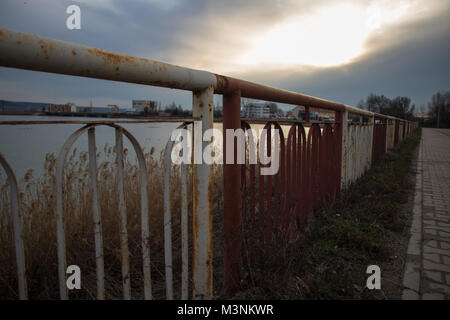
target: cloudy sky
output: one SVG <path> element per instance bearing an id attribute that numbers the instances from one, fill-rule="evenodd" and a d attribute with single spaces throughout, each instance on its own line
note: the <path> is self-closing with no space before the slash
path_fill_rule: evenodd
<path id="1" fill-rule="evenodd" d="M 0 27 L 17 30 L 193 68 L 210 71 L 354 105 L 370 93 L 383 94 L 392 98 L 398 95 L 408 96 L 418 105 L 427 103 L 433 93 L 450 89 L 450 2 L 446 0 L 245 0 L 72 0 L 0 0 Z M 91 98 L 95 107 L 113 103 L 125 107 L 131 107 L 131 99 L 153 99 L 166 104 L 174 101 L 189 109 L 191 105 L 191 94 L 181 91 L 92 79 L 0 68 L 0 99 L 61 103 L 72 101 L 80 105 L 88 105 Z M 68 30 L 66 8 L 75 3 L 81 8 L 81 30 Z"/>

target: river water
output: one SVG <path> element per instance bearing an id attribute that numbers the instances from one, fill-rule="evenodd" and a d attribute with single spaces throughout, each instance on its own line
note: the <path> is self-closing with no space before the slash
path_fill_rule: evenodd
<path id="1" fill-rule="evenodd" d="M 57 156 L 65 142 L 73 132 L 82 127 L 82 124 L 26 124 L 24 125 L 0 125 L 0 152 L 7 160 L 15 173 L 18 180 L 22 178 L 29 169 L 33 169 L 33 176 L 36 177 L 42 176 L 46 153 L 53 153 Z M 146 123 L 120 124 L 137 139 L 144 153 L 150 151 L 153 146 L 154 154 L 157 158 L 165 146 L 173 130 L 181 124 L 179 123 L 156 123 Z M 39 116 L 16 116 L 0 115 L 0 121 L 36 121 L 77 120 L 85 121 L 92 120 L 113 120 L 110 118 L 102 118 Z M 105 145 L 113 147 L 115 143 L 115 134 L 113 128 L 105 126 L 96 126 L 96 143 L 98 151 L 102 151 Z M 74 145 L 78 152 L 87 151 L 88 146 L 87 139 L 87 134 L 83 134 Z M 124 136 L 124 148 L 128 148 L 131 152 L 132 146 Z M 136 159 L 132 155 L 131 160 Z"/>
<path id="2" fill-rule="evenodd" d="M 84 125 L 80 124 L 38 124 L 6 125 L 0 124 L 0 152 L 8 161 L 20 183 L 26 172 L 31 169 L 35 178 L 39 178 L 44 173 L 45 154 L 52 153 L 57 156 L 65 142 L 71 134 Z M 154 158 L 158 160 L 170 137 L 173 130 L 177 128 L 181 123 L 169 122 L 155 122 L 151 123 L 118 123 L 127 130 L 136 138 L 144 152 L 148 152 L 154 147 Z M 98 120 L 113 120 L 109 118 L 66 117 L 46 116 L 18 116 L 0 115 L 0 121 L 38 121 L 77 120 L 81 121 Z M 102 152 L 105 146 L 113 147 L 115 143 L 115 134 L 113 128 L 106 126 L 96 126 L 96 139 L 97 151 Z M 86 152 L 88 147 L 87 134 L 82 134 L 73 147 L 79 152 Z M 135 163 L 136 159 L 131 143 L 124 137 L 124 148 L 130 149 L 128 160 Z M 287 137 L 289 127 L 282 125 L 284 136 Z M 215 123 L 213 127 L 222 131 L 222 124 Z M 252 125 L 252 128 L 257 130 L 262 129 L 263 125 Z M 2 171 L 0 182 L 4 181 L 5 176 Z M 221 145 L 215 143 L 217 150 L 221 150 Z M 116 121 L 129 119 L 113 119 Z M 309 128 L 305 128 L 306 134 Z M 103 161 L 101 156 L 99 162 Z"/>

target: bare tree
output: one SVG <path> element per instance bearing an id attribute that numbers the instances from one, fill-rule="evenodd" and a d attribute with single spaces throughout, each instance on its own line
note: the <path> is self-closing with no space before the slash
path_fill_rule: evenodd
<path id="1" fill-rule="evenodd" d="M 428 105 L 430 117 L 433 123 L 435 123 L 438 128 L 444 127 L 449 128 L 450 126 L 450 91 L 443 92 L 445 93 L 438 92 L 433 95 Z"/>
<path id="2" fill-rule="evenodd" d="M 367 98 L 365 103 L 364 103 L 368 111 L 382 113 L 384 113 L 387 108 L 389 108 L 390 100 L 391 99 L 389 99 L 383 95 L 378 95 L 371 93 Z"/>
<path id="3" fill-rule="evenodd" d="M 358 103 L 357 107 L 373 112 L 394 116 L 405 119 L 413 119 L 413 112 L 415 108 L 415 104 L 411 105 L 411 101 L 409 97 L 398 96 L 392 100 L 383 95 L 378 95 L 370 93 L 366 100 L 362 100 Z"/>

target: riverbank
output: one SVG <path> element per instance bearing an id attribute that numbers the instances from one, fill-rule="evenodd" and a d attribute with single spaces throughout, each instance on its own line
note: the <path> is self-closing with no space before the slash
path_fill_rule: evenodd
<path id="1" fill-rule="evenodd" d="M 152 119 L 161 120 L 173 118 L 180 118 L 180 115 L 171 115 L 161 116 L 157 114 L 138 114 L 119 112 L 112 113 L 110 112 L 106 113 L 92 112 L 40 112 L 32 111 L 14 112 L 9 111 L 5 112 L 0 112 L 0 116 L 4 115 L 25 116 L 44 116 L 67 117 L 76 117 L 99 118 L 110 118 L 115 119 L 119 118 L 124 119 Z"/>

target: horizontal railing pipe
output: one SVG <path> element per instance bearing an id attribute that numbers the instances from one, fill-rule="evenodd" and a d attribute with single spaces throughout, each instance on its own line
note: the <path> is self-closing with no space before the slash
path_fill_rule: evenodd
<path id="1" fill-rule="evenodd" d="M 216 85 L 216 77 L 211 73 L 177 66 L 148 59 L 135 57 L 101 49 L 43 37 L 31 34 L 0 28 L 0 66 L 62 74 L 141 84 L 186 90 L 202 90 L 208 87 Z"/>
<path id="2" fill-rule="evenodd" d="M 175 89 L 194 91 L 201 91 L 209 87 L 214 88 L 214 93 L 219 94 L 230 93 L 240 90 L 242 97 L 324 109 L 338 111 L 346 110 L 350 113 L 354 113 L 368 116 L 389 117 L 387 116 L 360 109 L 340 103 L 303 94 L 254 83 L 205 71 L 192 69 L 148 59 L 118 53 L 87 46 L 16 31 L 0 27 L 0 66 L 84 77 L 157 86 Z"/>
<path id="3" fill-rule="evenodd" d="M 369 111 L 357 108 L 347 105 L 345 105 L 345 107 L 346 111 L 353 114 L 357 114 L 365 116 L 372 117 L 376 115 L 376 113 Z"/>
<path id="4" fill-rule="evenodd" d="M 214 93 L 219 94 L 230 93 L 240 90 L 242 97 L 325 109 L 329 110 L 340 111 L 346 110 L 350 113 L 372 116 L 392 118 L 388 116 L 360 109 L 340 103 L 303 94 L 254 83 L 205 71 L 192 69 L 148 59 L 118 53 L 87 46 L 16 31 L 0 27 L 0 66 L 84 77 L 157 86 L 175 89 L 194 91 L 201 91 L 209 87 L 214 88 Z"/>
<path id="5" fill-rule="evenodd" d="M 330 110 L 342 111 L 346 108 L 344 104 L 322 99 L 307 95 L 258 84 L 247 81 L 219 75 L 217 75 L 217 85 L 215 93 L 221 94 L 232 93 L 238 90 L 241 92 L 241 97 L 248 98 L 270 101 L 289 104 L 308 106 Z"/>

